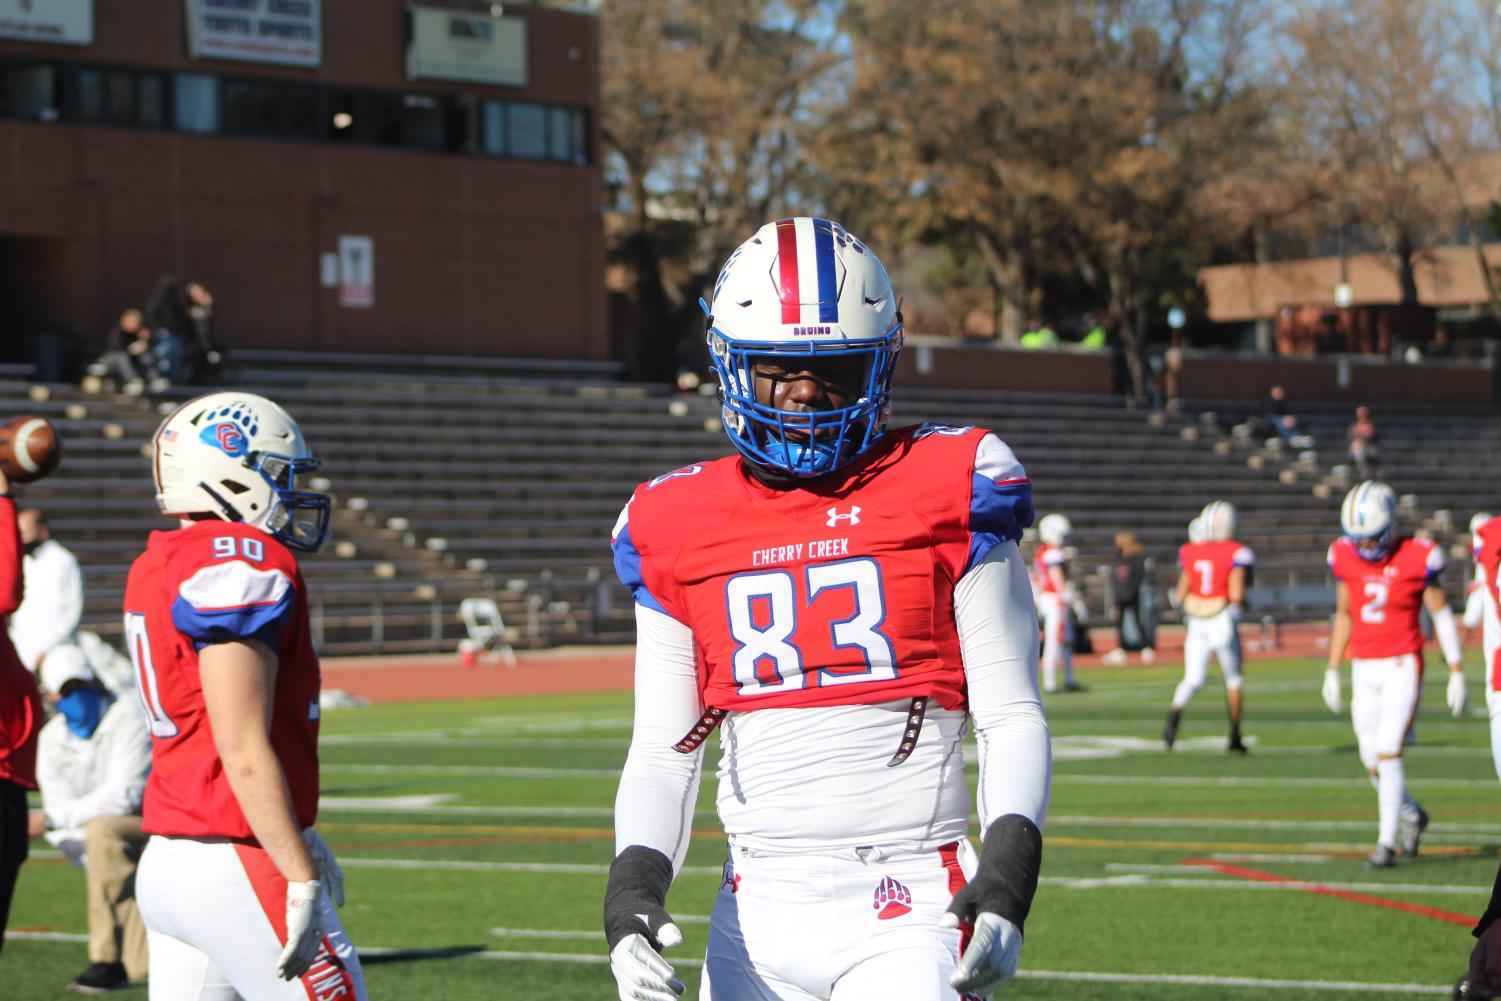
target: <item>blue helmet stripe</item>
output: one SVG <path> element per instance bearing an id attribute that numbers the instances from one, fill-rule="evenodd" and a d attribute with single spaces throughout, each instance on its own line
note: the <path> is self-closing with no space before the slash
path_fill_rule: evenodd
<path id="1" fill-rule="evenodd" d="M 835 323 L 839 322 L 838 307 L 839 292 L 837 285 L 833 241 L 833 225 L 829 220 L 817 218 L 813 220 L 815 259 L 818 288 L 819 323 Z"/>

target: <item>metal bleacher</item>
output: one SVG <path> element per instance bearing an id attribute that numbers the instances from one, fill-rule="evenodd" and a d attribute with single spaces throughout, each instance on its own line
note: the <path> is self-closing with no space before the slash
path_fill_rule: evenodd
<path id="1" fill-rule="evenodd" d="M 390 359 L 245 352 L 236 358 L 234 385 L 277 398 L 298 418 L 319 456 L 335 503 L 334 542 L 304 561 L 320 648 L 328 655 L 453 650 L 464 633 L 457 606 L 466 597 L 493 597 L 504 615 L 508 638 L 517 648 L 630 640 L 634 633 L 629 597 L 615 581 L 607 542 L 612 524 L 636 483 L 670 469 L 728 453 L 713 397 L 622 381 L 613 366 L 524 361 L 479 365 L 468 359 Z M 1258 553 L 1257 585 L 1285 589 L 1325 585 L 1322 552 L 1333 532 L 1338 499 L 1316 491 L 1316 475 L 1285 476 L 1276 463 L 1257 462 L 1189 415 L 1133 411 L 1119 398 L 908 390 L 899 392 L 894 424 L 928 421 L 992 427 L 1011 445 L 1028 469 L 1039 514 L 1060 510 L 1072 519 L 1092 620 L 1104 617 L 1105 583 L 1095 570 L 1112 562 L 1114 533 L 1131 529 L 1156 562 L 1158 583 L 1169 586 L 1186 524 L 1209 499 L 1227 498 L 1241 510 L 1241 535 Z M 118 636 L 120 598 L 128 565 L 152 529 L 170 526 L 156 513 L 145 447 L 163 409 L 198 391 L 182 388 L 155 400 L 27 383 L 20 371 L 0 369 L 0 404 L 11 412 L 41 412 L 58 423 L 66 441 L 64 465 L 51 479 L 24 488 L 23 500 L 47 510 L 56 536 L 85 563 L 88 626 L 111 638 Z M 1434 485 L 1426 458 L 1460 454 L 1423 423 L 1379 416 L 1386 452 Z M 1458 476 L 1444 479 L 1440 496 L 1460 504 L 1473 495 Z"/>

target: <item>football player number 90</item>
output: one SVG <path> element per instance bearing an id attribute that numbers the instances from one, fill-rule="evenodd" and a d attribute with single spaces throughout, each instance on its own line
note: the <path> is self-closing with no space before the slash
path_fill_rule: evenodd
<path id="1" fill-rule="evenodd" d="M 733 671 L 741 695 L 750 696 L 803 689 L 808 685 L 802 652 L 791 639 L 803 615 L 811 614 L 813 604 L 820 594 L 843 587 L 853 591 L 855 615 L 828 624 L 834 647 L 859 649 L 867 666 L 863 672 L 817 670 L 816 685 L 824 686 L 896 679 L 897 673 L 894 650 L 888 638 L 877 629 L 886 619 L 879 567 L 874 560 L 863 558 L 805 567 L 806 600 L 800 609 L 793 573 L 783 570 L 738 575 L 727 581 L 726 596 L 730 633 L 738 645 L 733 657 Z M 755 614 L 760 603 L 763 613 Z"/>
<path id="2" fill-rule="evenodd" d="M 138 681 L 137 689 L 153 737 L 170 738 L 178 735 L 179 728 L 163 709 L 144 614 L 138 613 L 126 613 L 124 618 L 125 636 Z"/>

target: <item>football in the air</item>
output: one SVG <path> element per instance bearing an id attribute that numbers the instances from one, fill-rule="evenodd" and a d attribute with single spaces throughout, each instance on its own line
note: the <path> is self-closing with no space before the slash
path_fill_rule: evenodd
<path id="1" fill-rule="evenodd" d="M 48 475 L 57 467 L 61 454 L 61 439 L 55 428 L 46 418 L 32 415 L 15 416 L 0 425 L 0 469 L 11 481 L 23 483 L 36 481 Z"/>

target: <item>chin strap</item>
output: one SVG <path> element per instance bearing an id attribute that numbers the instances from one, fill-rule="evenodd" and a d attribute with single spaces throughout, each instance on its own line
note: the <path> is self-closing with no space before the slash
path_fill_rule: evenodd
<path id="1" fill-rule="evenodd" d="M 201 482 L 197 485 L 218 504 L 226 519 L 235 522 L 243 522 L 245 517 L 226 499 L 205 482 Z"/>

